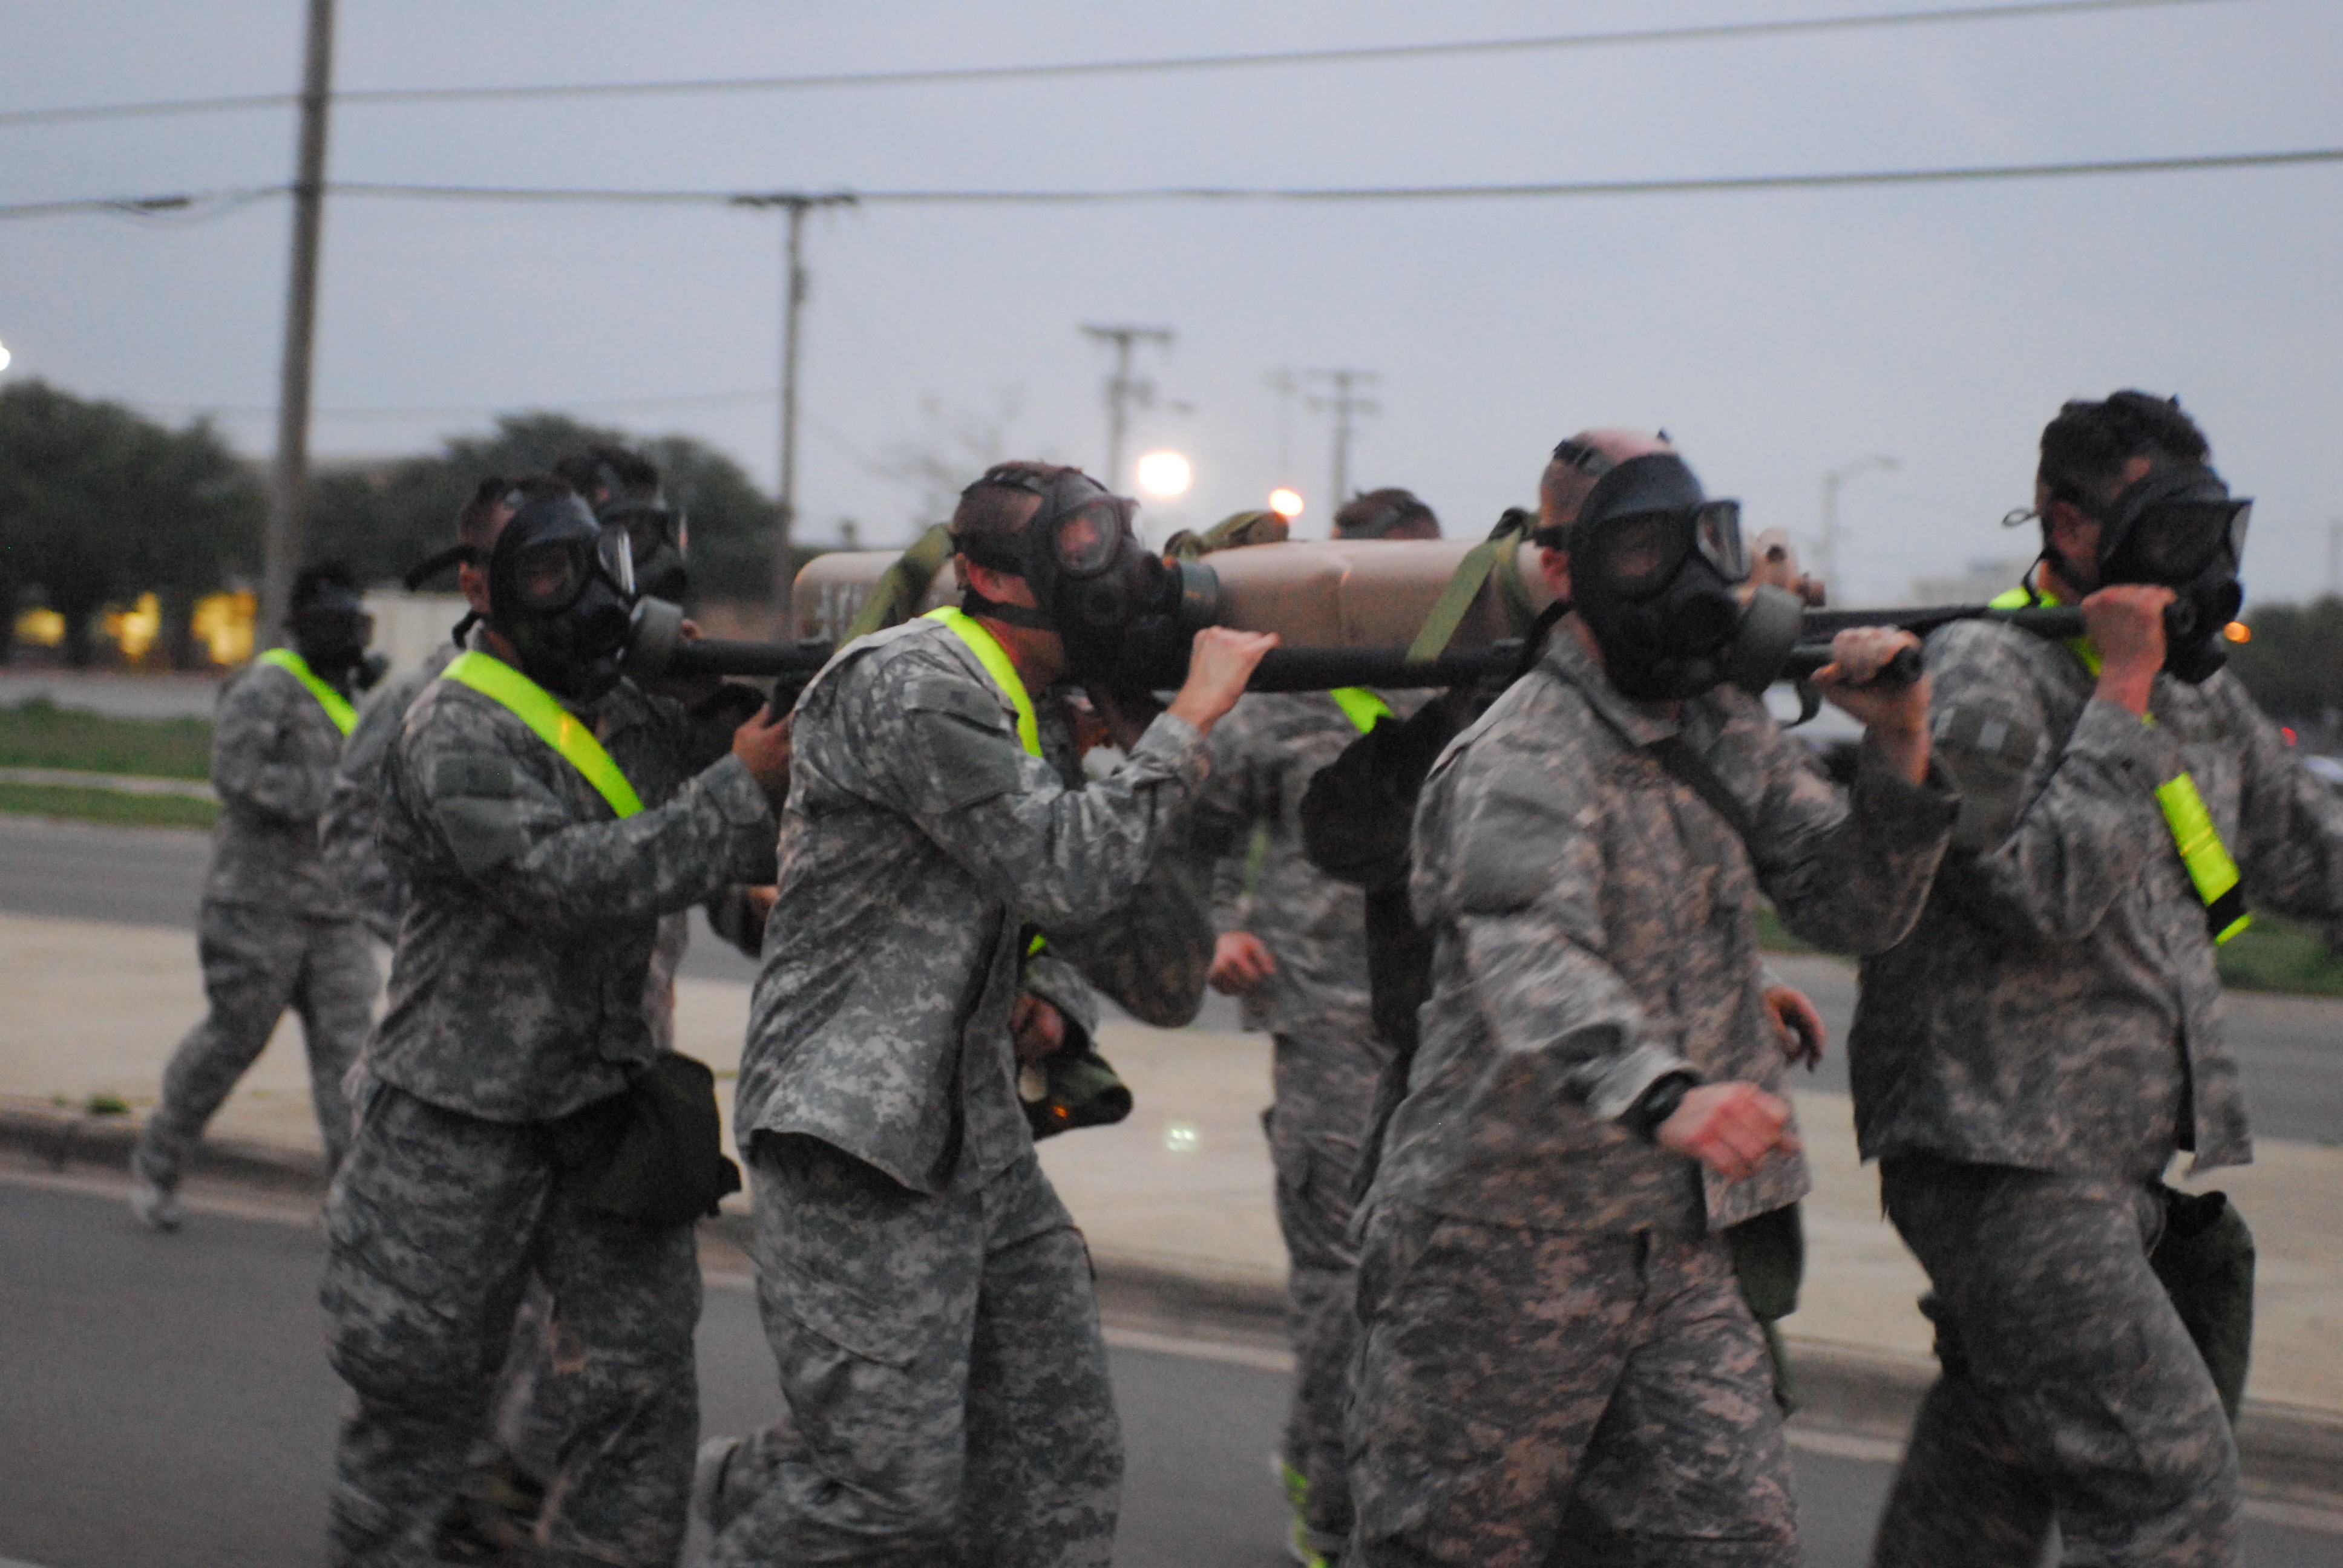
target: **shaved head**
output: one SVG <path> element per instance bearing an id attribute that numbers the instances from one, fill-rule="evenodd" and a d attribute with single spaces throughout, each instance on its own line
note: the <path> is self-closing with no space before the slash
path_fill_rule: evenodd
<path id="1" fill-rule="evenodd" d="M 1582 431 L 1561 443 L 1540 480 L 1539 530 L 1566 530 L 1576 519 L 1580 508 L 1604 471 L 1633 457 L 1676 450 L 1664 436 L 1609 427 Z"/>

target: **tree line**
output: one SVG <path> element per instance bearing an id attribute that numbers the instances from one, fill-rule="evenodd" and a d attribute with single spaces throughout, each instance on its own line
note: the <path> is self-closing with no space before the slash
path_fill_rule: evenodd
<path id="1" fill-rule="evenodd" d="M 204 419 L 174 430 L 117 403 L 86 400 L 33 378 L 0 387 L 0 656 L 10 653 L 19 612 L 44 607 L 62 618 L 64 661 L 76 668 L 94 663 L 102 611 L 153 591 L 164 613 L 158 653 L 168 668 L 188 668 L 199 662 L 190 620 L 197 598 L 258 578 L 267 498 L 263 467 L 243 457 Z M 694 598 L 763 602 L 771 596 L 769 542 L 776 508 L 732 458 L 689 437 L 645 437 L 540 412 L 501 417 L 488 434 L 455 437 L 436 451 L 363 467 L 338 467 L 313 474 L 307 523 L 307 558 L 344 561 L 368 585 L 391 586 L 417 563 L 453 542 L 456 511 L 483 477 L 543 470 L 558 458 L 598 441 L 638 448 L 661 467 L 669 503 L 688 512 Z"/>

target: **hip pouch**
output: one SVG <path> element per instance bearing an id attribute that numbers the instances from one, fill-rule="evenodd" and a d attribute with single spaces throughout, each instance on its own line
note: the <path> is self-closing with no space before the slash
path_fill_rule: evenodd
<path id="1" fill-rule="evenodd" d="M 660 1228 L 680 1226 L 716 1213 L 721 1197 L 742 1189 L 739 1168 L 723 1151 L 712 1070 L 694 1058 L 665 1051 L 622 1091 L 556 1122 L 550 1130 L 561 1190 L 580 1210 Z"/>

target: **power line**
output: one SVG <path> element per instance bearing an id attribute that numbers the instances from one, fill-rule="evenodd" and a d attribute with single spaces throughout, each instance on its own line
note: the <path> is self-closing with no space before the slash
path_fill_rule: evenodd
<path id="1" fill-rule="evenodd" d="M 1301 187 L 1168 186 L 1114 189 L 838 191 L 860 206 L 1034 206 L 1179 202 L 1344 203 L 1348 202 L 1576 198 L 1618 196 L 1724 193 L 1976 183 L 2302 166 L 2343 162 L 2343 146 L 2278 151 L 1930 168 L 1662 178 L 1428 186 Z M 327 194 L 360 198 L 463 202 L 693 206 L 762 206 L 768 196 L 715 190 L 482 186 L 385 182 L 330 182 Z M 94 214 L 142 216 L 204 202 L 244 202 L 285 194 L 290 187 L 278 186 L 190 196 L 85 199 L 0 206 L 0 219 Z"/>
<path id="2" fill-rule="evenodd" d="M 696 407 L 773 403 L 779 395 L 774 387 L 734 391 L 605 399 L 512 400 L 500 404 L 457 406 L 323 407 L 313 410 L 317 419 L 341 422 L 400 422 L 421 419 L 475 417 L 520 412 L 558 412 Z M 277 406 L 174 403 L 124 399 L 131 407 L 171 417 L 213 416 L 239 418 L 274 417 Z"/>
<path id="3" fill-rule="evenodd" d="M 607 83 L 356 89 L 335 93 L 335 103 L 347 106 L 521 101 L 959 85 L 1242 69 L 1306 67 L 1655 45 L 1733 41 L 2219 4 L 2235 0 L 2030 0 L 2017 4 L 1880 12 L 1664 28 L 1639 28 L 1493 39 L 1073 62 Z M 0 112 L 0 127 L 123 118 L 276 109 L 297 104 L 297 95 L 272 93 Z"/>

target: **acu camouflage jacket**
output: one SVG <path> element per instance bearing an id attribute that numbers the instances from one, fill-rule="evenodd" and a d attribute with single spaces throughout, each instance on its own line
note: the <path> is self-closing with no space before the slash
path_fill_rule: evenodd
<path id="1" fill-rule="evenodd" d="M 1747 1081 L 1779 1093 L 1787 1067 L 1762 1003 L 1756 910 L 1761 888 L 1795 932 L 1833 951 L 1876 950 L 1898 940 L 1916 916 L 1952 825 L 1956 803 L 1940 784 L 1912 785 L 1865 751 L 1853 791 L 1841 791 L 1753 698 L 1727 687 L 1683 706 L 1681 719 L 1617 694 L 1565 619 L 1536 667 L 1451 744 L 1425 783 L 1416 819 L 1411 894 L 1415 915 L 1435 938 L 1433 992 L 1422 1012 L 1422 1039 L 1369 1202 L 1394 1199 L 1463 1218 L 1557 1231 L 1715 1230 L 1796 1201 L 1809 1184 L 1802 1158 L 1775 1154 L 1750 1178 L 1730 1185 L 1628 1131 L 1615 1120 L 1662 1074 L 1689 1069 L 1708 1081 Z M 1742 806 L 1750 842 L 1654 757 L 1654 746 L 1679 735 Z"/>
<path id="2" fill-rule="evenodd" d="M 469 687 L 443 679 L 429 684 L 412 704 L 387 769 L 379 840 L 387 871 L 411 889 L 387 988 L 387 1009 L 367 1051 L 374 1074 L 435 1105 L 494 1121 L 550 1121 L 618 1091 L 658 1050 L 645 1011 L 646 979 L 662 915 L 685 910 L 727 884 L 770 881 L 774 826 L 771 808 L 748 769 L 730 756 L 687 779 L 672 719 L 624 681 L 592 713 L 601 742 L 646 805 L 623 821 L 578 770 L 501 704 Z"/>
<path id="3" fill-rule="evenodd" d="M 2119 705 L 2094 699 L 2095 678 L 2072 649 L 2008 628 L 1970 621 L 1942 628 L 1928 639 L 1936 751 L 1960 786 L 1963 802 L 1955 840 L 1920 921 L 1903 944 L 1866 960 L 1849 1050 L 1860 1148 L 1867 1160 L 1917 1153 L 2047 1171 L 2139 1179 L 2159 1175 L 2176 1150 L 2194 1150 L 2197 1168 L 2242 1163 L 2252 1157 L 2241 1084 L 2223 1039 L 2221 1001 L 2206 916 L 2153 791 L 2186 769 L 2236 862 L 2249 905 L 2324 920 L 2343 912 L 2343 805 L 2290 759 L 2276 729 L 2226 672 L 2194 687 L 2158 676 L 2147 724 Z"/>
<path id="4" fill-rule="evenodd" d="M 318 829 L 344 742 L 343 733 L 300 679 L 283 668 L 256 661 L 230 679 L 221 694 L 213 744 L 212 779 L 223 804 L 203 897 L 209 901 L 264 905 L 279 911 L 317 918 L 348 919 L 356 912 L 321 852 Z"/>

